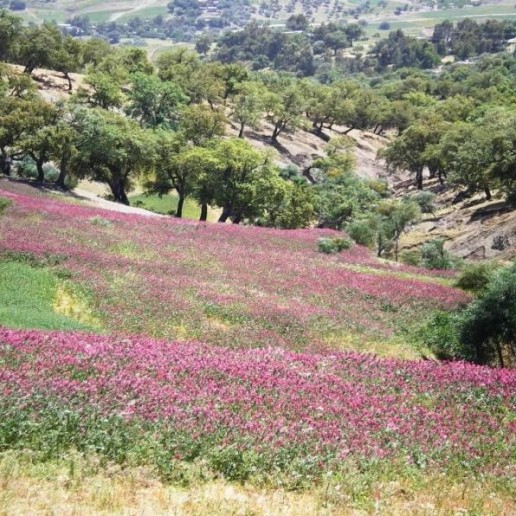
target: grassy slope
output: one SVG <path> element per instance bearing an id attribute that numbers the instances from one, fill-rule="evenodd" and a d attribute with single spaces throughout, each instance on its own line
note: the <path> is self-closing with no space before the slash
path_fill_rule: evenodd
<path id="1" fill-rule="evenodd" d="M 0 325 L 15 328 L 34 328 L 52 330 L 70 330 L 85 329 L 89 327 L 65 315 L 56 312 L 54 305 L 58 291 L 59 281 L 52 272 L 43 268 L 34 268 L 27 264 L 12 261 L 0 262 Z"/>
<path id="2" fill-rule="evenodd" d="M 178 200 L 177 196 L 173 195 L 165 195 L 161 196 L 155 195 L 148 195 L 141 194 L 137 195 L 132 195 L 129 197 L 132 206 L 140 206 L 148 210 L 163 214 L 175 214 L 177 208 Z M 192 199 L 186 199 L 183 211 L 183 216 L 185 219 L 198 220 L 200 213 L 200 206 Z M 215 210 L 209 208 L 208 217 L 208 221 L 213 222 L 217 221 L 217 214 Z"/>

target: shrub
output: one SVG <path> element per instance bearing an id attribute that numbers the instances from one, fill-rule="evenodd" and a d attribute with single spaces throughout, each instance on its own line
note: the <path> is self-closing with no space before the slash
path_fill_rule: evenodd
<path id="1" fill-rule="evenodd" d="M 516 359 L 516 263 L 511 266 L 500 270 L 496 272 L 484 291 L 478 299 L 469 305 L 464 314 L 464 321 L 461 327 L 460 336 L 461 342 L 474 352 L 474 361 L 481 364 L 497 363 L 503 367 Z"/>
<path id="2" fill-rule="evenodd" d="M 11 206 L 12 202 L 8 199 L 1 197 L 0 198 L 0 215 L 2 215 L 5 210 L 10 206 Z"/>
<path id="3" fill-rule="evenodd" d="M 375 242 L 376 232 L 374 226 L 373 228 L 368 219 L 361 219 L 353 222 L 347 226 L 346 230 L 351 239 L 355 242 L 360 245 L 364 245 L 369 247 L 373 246 Z"/>
<path id="4" fill-rule="evenodd" d="M 101 227 L 108 227 L 112 225 L 112 222 L 99 216 L 95 216 L 90 219 L 91 224 Z"/>
<path id="5" fill-rule="evenodd" d="M 437 358 L 445 360 L 472 360 L 473 354 L 461 343 L 460 336 L 460 332 L 462 321 L 462 314 L 459 312 L 452 313 L 439 311 L 431 315 L 417 332 L 417 337 L 423 346 L 429 349 L 435 354 Z"/>
<path id="6" fill-rule="evenodd" d="M 408 265 L 415 266 L 419 266 L 421 263 L 421 252 L 418 250 L 404 250 L 400 255 L 400 261 L 405 264 Z"/>
<path id="7" fill-rule="evenodd" d="M 29 157 L 25 157 L 17 164 L 16 171 L 19 178 L 26 179 L 36 179 L 38 175 L 36 165 L 33 159 Z M 45 179 L 46 182 L 56 182 L 60 173 L 59 169 L 50 163 L 46 163 L 43 167 Z M 68 188 L 72 189 L 76 187 L 78 183 L 77 177 L 68 174 L 65 180 L 65 184 Z"/>
<path id="8" fill-rule="evenodd" d="M 422 246 L 421 250 L 422 262 L 425 267 L 431 269 L 437 269 L 444 270 L 456 268 L 457 261 L 449 252 L 444 249 L 444 240 L 440 239 L 436 239 L 426 243 Z"/>
<path id="9" fill-rule="evenodd" d="M 414 202 L 419 206 L 422 213 L 427 213 L 434 214 L 436 210 L 436 207 L 434 203 L 435 197 L 436 197 L 434 193 L 427 191 L 422 191 L 410 197 L 410 200 Z"/>
<path id="10" fill-rule="evenodd" d="M 499 365 L 504 366 L 513 365 L 516 358 L 516 263 L 511 266 L 492 273 L 488 278 L 488 284 L 484 286 L 480 297 L 463 310 L 455 312 L 438 312 L 432 315 L 416 333 L 421 343 L 433 351 L 440 359 L 462 359 L 481 364 Z M 471 276 L 476 280 L 480 279 L 475 285 L 482 282 L 485 276 L 482 272 Z"/>
<path id="11" fill-rule="evenodd" d="M 336 237 L 332 238 L 320 238 L 318 241 L 318 251 L 328 254 L 334 254 L 350 248 L 354 244 L 349 238 L 345 237 Z"/>
<path id="12" fill-rule="evenodd" d="M 46 253 L 40 256 L 30 252 L 18 251 L 11 251 L 7 250 L 0 254 L 0 261 L 14 262 L 26 264 L 32 267 L 52 267 L 60 265 L 67 260 L 67 256 L 62 254 Z"/>
<path id="13" fill-rule="evenodd" d="M 454 286 L 477 294 L 484 290 L 488 285 L 493 276 L 494 273 L 498 267 L 497 264 L 486 262 L 482 263 L 474 264 L 468 264 L 463 270 L 457 279 Z"/>

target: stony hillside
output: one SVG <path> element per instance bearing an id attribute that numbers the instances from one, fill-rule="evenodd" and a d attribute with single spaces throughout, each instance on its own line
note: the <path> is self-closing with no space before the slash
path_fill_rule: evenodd
<path id="1" fill-rule="evenodd" d="M 406 249 L 412 249 L 431 239 L 444 239 L 446 243 L 446 248 L 456 255 L 469 260 L 494 259 L 501 260 L 509 260 L 516 257 L 516 211 L 499 197 L 495 196 L 488 202 L 482 193 L 465 199 L 458 190 L 441 186 L 437 181 L 429 181 L 427 188 L 436 194 L 437 212 L 432 215 L 428 215 L 402 239 L 402 246 Z M 414 185 L 409 185 L 405 181 L 395 186 L 398 196 L 409 194 L 416 192 Z"/>

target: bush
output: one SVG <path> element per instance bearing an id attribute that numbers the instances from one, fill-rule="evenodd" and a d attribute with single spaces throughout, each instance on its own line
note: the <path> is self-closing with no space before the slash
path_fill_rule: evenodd
<path id="1" fill-rule="evenodd" d="M 12 202 L 8 199 L 1 197 L 0 198 L 0 215 L 2 215 L 5 210 L 10 206 L 11 206 Z"/>
<path id="2" fill-rule="evenodd" d="M 427 319 L 422 327 L 417 332 L 417 337 L 423 346 L 429 349 L 435 354 L 437 358 L 445 360 L 472 360 L 474 356 L 460 340 L 460 334 L 463 316 L 461 312 L 449 313 L 451 312 L 436 312 Z"/>
<path id="3" fill-rule="evenodd" d="M 498 265 L 493 263 L 485 262 L 484 263 L 472 264 L 468 264 L 463 270 L 457 279 L 454 285 L 455 286 L 464 290 L 477 294 L 486 289 L 494 274 L 498 267 Z"/>
<path id="4" fill-rule="evenodd" d="M 112 222 L 99 216 L 95 216 L 90 219 L 91 224 L 101 227 L 108 227 L 112 226 Z"/>
<path id="5" fill-rule="evenodd" d="M 457 264 L 457 259 L 452 256 L 449 252 L 444 249 L 444 240 L 440 239 L 436 239 L 424 244 L 421 249 L 422 264 L 425 268 L 434 269 L 446 270 L 455 268 Z"/>
<path id="6" fill-rule="evenodd" d="M 418 250 L 404 250 L 400 255 L 400 261 L 406 265 L 417 266 L 421 265 L 421 252 Z"/>
<path id="7" fill-rule="evenodd" d="M 350 248 L 354 244 L 349 238 L 345 237 L 335 237 L 333 238 L 320 238 L 317 243 L 319 251 L 328 254 L 334 254 Z"/>
<path id="8" fill-rule="evenodd" d="M 426 347 L 430 349 L 441 359 L 461 359 L 483 364 L 507 366 L 516 364 L 516 263 L 511 266 L 488 274 L 488 284 L 484 286 L 480 297 L 464 309 L 456 312 L 438 312 L 432 315 L 416 333 L 418 340 Z M 482 271 L 468 276 L 483 281 L 486 276 Z M 473 285 L 479 284 L 472 281 Z"/>
<path id="9" fill-rule="evenodd" d="M 370 247 L 374 245 L 376 236 L 376 232 L 374 228 L 366 218 L 361 220 L 357 220 L 353 222 L 347 226 L 346 230 L 351 239 L 358 244 Z"/>
<path id="10" fill-rule="evenodd" d="M 434 214 L 436 210 L 436 207 L 434 203 L 435 197 L 436 197 L 434 193 L 427 191 L 422 191 L 410 197 L 409 199 L 414 202 L 419 206 L 422 213 L 427 213 Z"/>
<path id="11" fill-rule="evenodd" d="M 496 363 L 502 366 L 513 364 L 516 360 L 516 262 L 511 266 L 500 270 L 495 273 L 487 286 L 477 300 L 470 304 L 464 313 L 464 320 L 460 330 L 460 341 L 474 353 L 474 361 L 481 364 L 491 364 Z"/>
<path id="12" fill-rule="evenodd" d="M 19 178 L 26 179 L 36 179 L 38 175 L 36 165 L 33 159 L 29 157 L 25 157 L 17 164 L 16 171 Z M 59 169 L 47 162 L 43 167 L 45 179 L 46 182 L 53 182 L 57 181 L 60 172 Z M 70 176 L 66 178 L 65 182 L 68 187 L 73 189 L 77 184 L 77 179 Z"/>

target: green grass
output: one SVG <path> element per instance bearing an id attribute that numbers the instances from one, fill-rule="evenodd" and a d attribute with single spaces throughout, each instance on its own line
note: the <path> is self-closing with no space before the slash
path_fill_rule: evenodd
<path id="1" fill-rule="evenodd" d="M 92 329 L 87 326 L 78 322 L 71 318 L 55 312 L 53 306 L 59 284 L 59 280 L 53 272 L 44 268 L 36 268 L 24 263 L 6 261 L 8 262 L 0 262 L 0 325 L 15 328 L 21 328 L 59 330 Z"/>
<path id="2" fill-rule="evenodd" d="M 162 214 L 174 214 L 177 208 L 178 200 L 177 195 L 165 195 L 164 196 L 139 194 L 139 195 L 130 196 L 130 201 L 132 206 L 140 206 L 151 211 Z M 183 218 L 195 220 L 198 220 L 200 215 L 200 206 L 192 199 L 186 199 L 183 210 Z M 209 208 L 208 213 L 208 221 L 213 222 L 217 220 L 217 212 Z"/>
<path id="3" fill-rule="evenodd" d="M 131 19 L 137 16 L 143 19 L 152 18 L 159 15 L 167 15 L 168 11 L 166 6 L 151 6 L 149 7 L 143 8 L 136 11 L 131 11 L 124 15 L 120 17 L 117 21 L 122 23 L 126 23 Z"/>

